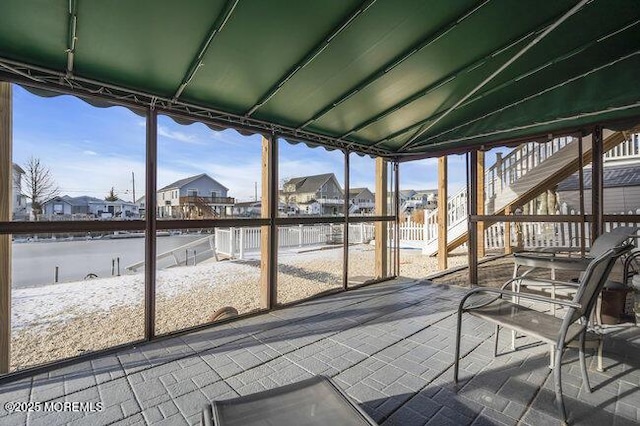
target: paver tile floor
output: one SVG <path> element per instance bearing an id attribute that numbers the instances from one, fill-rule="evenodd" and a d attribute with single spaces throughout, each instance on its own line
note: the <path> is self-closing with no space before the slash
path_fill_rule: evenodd
<path id="1" fill-rule="evenodd" d="M 0 386 L 0 402 L 47 402 L 102 403 L 101 412 L 75 411 L 12 413 L 0 408 L 0 424 L 56 425 L 60 424 L 121 425 L 198 425 L 203 406 L 213 400 L 249 394 L 322 374 L 330 377 L 381 425 L 524 425 L 559 424 L 553 402 L 553 378 L 548 367 L 547 347 L 527 338 L 518 338 L 518 350 L 510 351 L 508 331 L 500 341 L 500 355 L 494 359 L 492 352 L 494 327 L 482 321 L 466 316 L 463 323 L 461 381 L 457 387 L 451 382 L 457 305 L 466 289 L 410 279 L 398 279 L 323 298 L 211 328 L 133 348 Z M 577 352 L 569 350 L 563 359 L 563 383 L 570 420 L 575 424 L 594 425 L 631 425 L 640 422 L 640 330 L 636 326 L 612 330 L 605 344 L 605 373 L 595 372 L 595 357 L 590 356 L 590 378 L 595 389 L 590 395 L 581 386 Z"/>

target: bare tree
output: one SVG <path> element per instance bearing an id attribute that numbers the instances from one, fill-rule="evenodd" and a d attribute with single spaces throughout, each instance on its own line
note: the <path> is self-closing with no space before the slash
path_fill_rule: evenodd
<path id="1" fill-rule="evenodd" d="M 105 198 L 105 201 L 111 201 L 111 202 L 119 200 L 117 192 L 116 194 L 113 187 L 112 186 L 108 194 Z"/>
<path id="2" fill-rule="evenodd" d="M 49 199 L 59 195 L 59 188 L 55 182 L 51 172 L 49 168 L 41 162 L 39 158 L 31 156 L 24 167 L 25 173 L 25 196 L 31 200 L 32 210 L 35 215 L 42 213 L 42 204 Z"/>

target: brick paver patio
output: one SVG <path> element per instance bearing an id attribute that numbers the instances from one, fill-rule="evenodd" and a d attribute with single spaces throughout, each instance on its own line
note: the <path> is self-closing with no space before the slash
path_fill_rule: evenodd
<path id="1" fill-rule="evenodd" d="M 508 350 L 508 332 L 501 341 L 501 355 L 494 359 L 492 352 L 493 327 L 470 317 L 464 319 L 461 382 L 456 389 L 452 383 L 453 348 L 455 337 L 455 309 L 465 289 L 405 279 L 400 279 L 331 296 L 201 331 L 152 343 L 0 386 L 0 401 L 43 402 L 47 401 L 102 402 L 104 409 L 100 412 L 35 412 L 10 414 L 0 408 L 0 424 L 56 425 L 61 424 L 175 425 L 198 424 L 201 408 L 213 399 L 230 398 L 272 388 L 320 374 L 330 376 L 381 425 L 526 425 L 559 424 L 553 403 L 553 379 L 548 366 L 547 347 L 523 338 L 519 339 L 519 350 L 512 352 Z M 595 358 L 591 357 L 590 377 L 595 390 L 591 395 L 582 388 L 576 351 L 567 352 L 563 369 L 563 381 L 569 417 L 575 424 L 612 425 L 637 424 L 640 420 L 640 333 L 636 327 L 613 330 L 606 343 L 605 373 L 595 372 Z"/>

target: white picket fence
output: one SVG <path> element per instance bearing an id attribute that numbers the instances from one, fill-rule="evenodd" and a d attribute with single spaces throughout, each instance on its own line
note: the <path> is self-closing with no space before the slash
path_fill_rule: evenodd
<path id="1" fill-rule="evenodd" d="M 579 247 L 581 243 L 582 233 L 582 224 L 578 223 L 563 223 L 533 222 L 531 223 L 512 223 L 511 228 L 511 245 L 514 246 L 518 244 L 518 239 L 522 239 L 523 247 L 528 249 L 550 247 Z M 504 249 L 504 223 L 496 223 L 485 230 L 485 247 L 488 249 Z M 615 222 L 608 222 L 604 224 L 606 232 L 620 226 L 640 226 L 640 223 L 624 221 L 624 214 L 640 214 L 640 209 L 621 213 L 620 220 Z M 590 224 L 588 223 L 584 226 L 585 236 L 585 244 L 588 249 L 590 237 Z M 580 214 L 572 210 L 570 214 Z"/>
<path id="2" fill-rule="evenodd" d="M 343 239 L 342 224 L 322 224 L 318 225 L 299 225 L 278 227 L 278 248 L 317 246 L 326 244 L 341 243 Z M 261 245 L 261 229 L 257 227 L 245 227 L 241 228 L 215 228 L 215 245 L 217 253 L 235 258 L 243 259 L 247 253 L 259 252 Z M 367 243 L 374 239 L 374 225 L 367 223 L 349 224 L 349 243 Z"/>
<path id="3" fill-rule="evenodd" d="M 515 246 L 520 238 L 525 249 L 552 247 L 579 247 L 582 234 L 582 225 L 578 223 L 566 223 L 533 222 L 529 223 L 511 223 L 511 245 Z M 343 240 L 343 224 L 322 224 L 318 225 L 299 225 L 278 227 L 278 244 L 280 248 L 307 247 L 331 244 L 341 244 Z M 261 232 L 260 227 L 244 228 L 216 228 L 214 237 L 216 253 L 234 258 L 243 259 L 247 254 L 260 252 Z M 404 248 L 424 248 L 431 244 L 434 234 L 437 234 L 437 228 L 433 223 L 421 224 L 408 221 L 400 224 L 399 230 L 400 246 Z M 366 244 L 374 240 L 374 231 L 375 227 L 373 223 L 349 224 L 349 244 Z M 496 223 L 485 229 L 485 249 L 503 250 L 505 246 L 504 233 L 504 223 Z M 620 221 L 605 223 L 605 232 L 620 226 L 640 226 L 640 223 L 632 223 L 624 220 L 624 214 L 640 214 L 640 209 L 635 212 L 631 211 L 621 214 Z M 388 226 L 388 240 L 390 245 L 394 245 L 395 231 L 394 223 Z M 586 247 L 589 247 L 590 227 L 588 223 L 585 227 Z M 466 217 L 460 224 L 466 229 Z M 580 214 L 572 210 L 570 214 L 575 215 Z"/>

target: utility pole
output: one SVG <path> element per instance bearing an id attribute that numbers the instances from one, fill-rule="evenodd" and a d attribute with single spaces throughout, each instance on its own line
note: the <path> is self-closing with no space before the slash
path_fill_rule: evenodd
<path id="1" fill-rule="evenodd" d="M 133 201 L 134 205 L 136 203 L 135 188 L 135 176 L 133 170 L 132 172 L 132 189 Z"/>
<path id="2" fill-rule="evenodd" d="M 256 201 L 258 200 L 257 196 L 257 181 L 253 183 L 255 184 L 254 187 L 255 187 L 254 192 L 254 201 L 258 202 Z"/>

